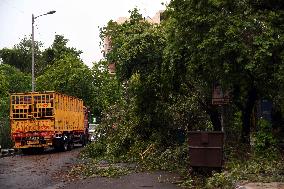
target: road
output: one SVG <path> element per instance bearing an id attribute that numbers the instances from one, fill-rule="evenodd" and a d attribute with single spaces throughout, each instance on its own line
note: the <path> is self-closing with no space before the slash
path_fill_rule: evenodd
<path id="1" fill-rule="evenodd" d="M 64 175 L 74 164 L 78 163 L 78 156 L 82 148 L 76 148 L 71 151 L 63 152 L 57 152 L 49 151 L 42 154 L 32 155 L 22 155 L 0 158 L 0 189 L 61 189 L 63 188 L 70 189 L 134 189 L 148 188 L 155 189 L 179 189 L 176 185 L 167 182 L 172 179 L 175 175 L 165 172 L 143 173 L 135 173 L 119 178 L 90 178 L 82 180 L 67 181 Z"/>
<path id="2" fill-rule="evenodd" d="M 67 170 L 72 164 L 76 163 L 78 155 L 81 149 L 78 148 L 71 151 L 65 152 L 57 152 L 49 151 L 42 154 L 32 155 L 19 155 L 1 158 L 0 161 L 0 188 L 6 189 L 39 189 L 37 188 L 46 189 L 58 188 L 58 186 L 62 186 L 65 184 L 59 179 L 54 179 L 54 175 L 58 174 L 63 170 Z"/>
<path id="3" fill-rule="evenodd" d="M 158 189 L 179 189 L 179 187 L 171 183 L 179 180 L 177 175 L 165 172 L 154 172 L 134 173 L 118 178 L 104 178 L 100 177 L 83 179 L 84 180 L 76 179 L 71 179 L 72 181 L 66 177 L 68 171 L 79 162 L 78 156 L 82 148 L 76 148 L 71 151 L 61 152 L 48 151 L 42 154 L 32 155 L 19 155 L 1 158 L 0 159 L 0 189 L 141 189 L 145 188 Z M 284 189 L 284 183 L 250 183 L 238 188 L 245 189 Z"/>

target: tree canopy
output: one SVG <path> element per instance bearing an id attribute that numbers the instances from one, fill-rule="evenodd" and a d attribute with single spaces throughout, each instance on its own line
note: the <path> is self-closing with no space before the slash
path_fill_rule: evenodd
<path id="1" fill-rule="evenodd" d="M 183 84 L 194 90 L 199 90 L 199 94 L 204 94 L 203 99 L 209 103 L 211 99 L 212 84 L 215 82 L 221 82 L 223 90 L 231 90 L 232 102 L 242 111 L 243 137 L 248 139 L 250 131 L 251 119 L 257 100 L 263 98 L 273 99 L 275 96 L 275 89 L 279 83 L 277 81 L 275 75 L 283 61 L 283 25 L 280 24 L 282 19 L 283 13 L 278 3 L 262 1 L 255 2 L 247 1 L 206 1 L 195 1 L 173 0 L 169 5 L 167 14 L 169 15 L 168 36 L 169 45 L 167 46 L 166 53 L 169 68 L 172 72 L 174 80 L 173 86 L 177 88 Z"/>
<path id="2" fill-rule="evenodd" d="M 48 91 L 52 90 L 63 93 L 83 99 L 86 105 L 91 105 L 93 98 L 93 79 L 91 71 L 83 62 L 76 57 L 70 55 L 60 56 L 60 59 L 55 60 L 52 66 L 48 67 L 43 74 L 36 78 L 36 82 L 37 84 L 36 89 L 40 91 Z"/>
<path id="3" fill-rule="evenodd" d="M 1 58 L 3 62 L 1 63 L 6 64 L 13 66 L 17 68 L 21 71 L 25 73 L 31 73 L 31 61 L 32 57 L 31 46 L 32 43 L 30 38 L 24 37 L 19 43 L 19 44 L 14 45 L 14 47 L 10 49 L 8 48 L 4 48 L 0 50 L 0 58 Z M 40 42 L 35 41 L 35 69 L 35 74 L 37 75 L 40 73 L 42 65 L 42 61 L 41 56 L 42 58 L 42 53 L 40 49 L 41 46 L 42 48 L 42 43 Z"/>

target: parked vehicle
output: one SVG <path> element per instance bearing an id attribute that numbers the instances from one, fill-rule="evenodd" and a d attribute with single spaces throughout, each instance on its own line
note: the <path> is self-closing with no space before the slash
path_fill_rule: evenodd
<path id="1" fill-rule="evenodd" d="M 28 152 L 32 149 L 41 150 L 47 147 L 52 147 L 62 151 L 71 150 L 76 142 L 85 145 L 88 139 L 88 111 L 83 105 L 83 101 L 78 98 L 51 91 L 52 92 L 45 92 L 41 93 L 37 92 L 21 93 L 15 93 L 10 95 L 10 115 L 11 133 L 14 144 L 14 148 L 18 149 L 22 149 L 23 153 Z"/>
<path id="2" fill-rule="evenodd" d="M 89 141 L 93 142 L 93 141 L 97 140 L 98 136 L 99 138 L 97 131 L 98 130 L 96 130 L 99 125 L 100 124 L 89 124 Z"/>

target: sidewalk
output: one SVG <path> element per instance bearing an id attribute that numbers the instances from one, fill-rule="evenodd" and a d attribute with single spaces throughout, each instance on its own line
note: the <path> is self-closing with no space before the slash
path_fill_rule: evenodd
<path id="1" fill-rule="evenodd" d="M 242 186 L 237 187 L 236 189 L 284 189 L 284 183 L 280 183 L 275 182 L 271 183 L 249 183 Z"/>

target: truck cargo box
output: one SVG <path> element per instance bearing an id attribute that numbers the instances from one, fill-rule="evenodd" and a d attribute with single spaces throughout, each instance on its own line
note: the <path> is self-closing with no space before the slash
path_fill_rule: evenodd
<path id="1" fill-rule="evenodd" d="M 15 143 L 14 148 L 41 148 L 51 146 L 65 150 L 72 147 L 74 143 L 79 142 L 83 144 L 85 143 L 88 136 L 88 125 L 87 109 L 85 108 L 81 99 L 74 97 L 51 91 L 52 92 L 43 92 L 15 93 L 10 95 L 10 121 L 12 138 Z"/>

